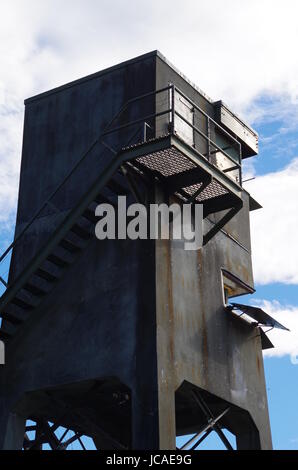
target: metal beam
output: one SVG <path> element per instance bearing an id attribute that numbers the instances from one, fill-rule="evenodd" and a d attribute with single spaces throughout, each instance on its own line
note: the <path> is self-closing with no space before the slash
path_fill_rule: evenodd
<path id="1" fill-rule="evenodd" d="M 193 446 L 188 450 L 193 450 L 197 449 L 202 442 L 211 434 L 212 431 L 213 433 L 213 429 L 209 429 Z"/>
<path id="2" fill-rule="evenodd" d="M 214 420 L 214 417 L 211 411 L 199 393 L 192 390 L 192 394 L 196 402 L 209 422 L 210 419 L 210 421 Z M 224 444 L 228 451 L 229 450 L 234 450 L 219 425 L 218 425 L 216 421 L 213 425 L 213 428 L 216 432 Z"/>
<path id="3" fill-rule="evenodd" d="M 134 179 L 133 176 L 129 170 L 129 168 L 122 165 L 121 168 L 121 170 L 124 176 L 127 180 L 130 190 L 136 201 L 136 202 L 141 203 L 143 203 L 142 198 L 136 184 Z"/>
<path id="4" fill-rule="evenodd" d="M 215 418 L 209 418 L 208 420 L 208 424 L 207 424 L 194 436 L 181 447 L 180 450 L 186 450 L 188 446 L 192 444 L 205 433 L 209 433 L 213 431 L 216 424 L 230 409 L 231 408 L 228 408 L 218 416 Z M 196 447 L 199 445 L 197 441 L 194 446 Z M 206 434 L 205 436 L 202 440 L 206 437 L 208 436 Z"/>
<path id="5" fill-rule="evenodd" d="M 209 214 L 214 214 L 214 213 L 229 209 L 239 204 L 241 200 L 237 199 L 234 195 L 230 193 L 229 193 L 224 194 L 219 196 L 213 197 L 204 201 L 204 209 L 203 214 L 205 219 Z"/>
<path id="6" fill-rule="evenodd" d="M 79 410 L 72 407 L 67 404 L 62 400 L 55 397 L 45 392 L 46 397 L 53 402 L 57 404 L 59 408 L 63 408 L 64 416 L 67 416 L 67 413 L 71 414 L 72 417 L 76 416 L 83 421 L 86 426 L 90 431 L 90 435 L 94 434 L 98 434 L 101 438 L 110 443 L 112 449 L 126 450 L 126 448 L 123 444 L 118 441 L 108 434 L 89 418 L 82 414 Z"/>
<path id="7" fill-rule="evenodd" d="M 194 184 L 201 183 L 199 182 L 209 184 L 212 179 L 211 175 L 203 170 L 198 166 L 191 169 L 165 178 L 165 182 L 167 189 L 173 193 L 182 188 L 185 188 Z"/>
<path id="8" fill-rule="evenodd" d="M 203 240 L 203 245 L 206 245 L 226 224 L 227 223 L 239 212 L 242 207 L 242 205 L 237 206 L 231 209 L 221 218 L 219 222 L 218 222 L 204 235 Z"/>

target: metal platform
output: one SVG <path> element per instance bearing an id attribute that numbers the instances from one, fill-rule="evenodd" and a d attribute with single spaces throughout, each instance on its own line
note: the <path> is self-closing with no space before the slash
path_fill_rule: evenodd
<path id="1" fill-rule="evenodd" d="M 210 162 L 194 148 L 191 147 L 178 136 L 173 133 L 165 136 L 132 146 L 122 150 L 122 155 L 136 170 L 152 179 L 157 178 L 167 190 L 169 195 L 174 195 L 178 197 L 185 203 L 198 203 L 203 205 L 203 213 L 205 218 L 210 214 L 228 210 L 210 231 L 204 235 L 204 245 L 241 209 L 243 204 L 241 196 L 242 187 Z"/>

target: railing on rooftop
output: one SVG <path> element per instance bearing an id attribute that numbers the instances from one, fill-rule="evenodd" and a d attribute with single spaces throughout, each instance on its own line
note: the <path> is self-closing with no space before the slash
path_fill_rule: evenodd
<path id="1" fill-rule="evenodd" d="M 198 152 L 210 162 L 216 166 L 241 186 L 242 182 L 241 167 L 241 143 L 213 119 L 201 108 L 195 103 L 184 93 L 175 86 L 172 86 L 172 118 L 174 122 L 173 128 L 177 135 L 183 138 L 183 134 L 180 131 L 181 124 L 177 123 L 177 118 L 187 127 L 189 136 L 193 141 L 192 145 Z M 195 124 L 195 120 L 196 112 L 205 122 L 205 132 Z M 196 135 L 206 142 L 206 148 L 205 152 L 200 146 L 200 142 L 196 142 Z M 180 110 L 187 108 L 187 103 L 189 106 L 189 112 L 181 112 Z M 181 102 L 180 108 L 176 104 Z"/>

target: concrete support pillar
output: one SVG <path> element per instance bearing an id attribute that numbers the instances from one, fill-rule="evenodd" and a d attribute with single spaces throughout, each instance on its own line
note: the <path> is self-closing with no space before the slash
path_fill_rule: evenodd
<path id="1" fill-rule="evenodd" d="M 237 446 L 237 450 L 272 450 L 272 441 L 271 436 L 270 425 L 268 417 L 268 413 L 265 413 L 264 417 L 260 414 L 253 419 L 247 420 L 245 425 L 243 425 L 235 431 L 236 440 Z"/>
<path id="2" fill-rule="evenodd" d="M 159 449 L 159 423 L 157 403 L 157 394 L 152 390 L 148 390 L 148 395 L 146 392 L 142 393 L 139 389 L 135 394 L 132 394 L 132 449 L 137 450 L 150 450 Z M 151 391 L 151 398 L 149 395 Z"/>
<path id="3" fill-rule="evenodd" d="M 134 382 L 132 389 L 132 449 L 159 449 L 159 443 L 158 391 L 157 354 L 156 331 L 155 272 L 155 241 L 145 240 L 142 244 L 142 254 L 147 261 L 146 269 L 142 273 L 139 279 L 138 316 L 136 322 L 136 342 Z"/>
<path id="4" fill-rule="evenodd" d="M 157 347 L 158 369 L 158 400 L 160 435 L 160 449 L 165 450 L 176 450 L 176 431 L 175 408 L 174 349 L 172 290 L 171 267 L 171 259 L 170 244 L 168 240 L 157 241 L 156 252 L 156 280 L 157 290 L 156 294 L 157 316 Z"/>
<path id="5" fill-rule="evenodd" d="M 105 439 L 101 436 L 94 436 L 92 439 L 97 450 L 115 450 L 115 445 L 114 447 L 110 440 L 106 439 Z"/>
<path id="6" fill-rule="evenodd" d="M 269 421 L 265 419 L 261 420 L 257 426 L 251 423 L 244 429 L 239 429 L 239 431 L 236 435 L 237 450 L 272 450 L 272 444 L 270 426 Z"/>
<path id="7" fill-rule="evenodd" d="M 170 245 L 169 240 L 153 240 L 144 242 L 143 256 L 146 268 L 140 281 L 141 300 L 139 310 L 137 330 L 136 373 L 135 385 L 132 391 L 132 449 L 151 449 L 172 450 L 176 449 L 175 398 L 172 369 L 173 365 L 173 344 L 169 344 L 173 339 L 172 331 L 173 325 L 172 321 L 171 294 Z M 164 196 L 160 190 L 156 188 L 155 194 L 151 195 L 151 202 L 159 203 L 164 201 Z"/>
<path id="8" fill-rule="evenodd" d="M 23 446 L 24 436 L 25 432 L 26 418 L 14 412 L 10 412 L 2 409 L 0 419 L 0 450 L 21 450 Z"/>
<path id="9" fill-rule="evenodd" d="M 159 391 L 150 389 L 142 394 L 138 391 L 132 398 L 132 449 L 145 450 L 176 450 L 176 445 L 175 412 L 174 394 L 171 400 L 171 394 L 161 387 L 159 387 Z"/>
<path id="10" fill-rule="evenodd" d="M 241 433 L 236 436 L 237 450 L 257 450 L 261 449 L 260 442 L 259 434 L 257 430 L 255 429 L 249 429 L 251 430 L 247 430 L 247 432 Z"/>
<path id="11" fill-rule="evenodd" d="M 156 260 L 156 326 L 157 348 L 158 388 L 158 400 L 159 418 L 160 434 L 159 449 L 164 450 L 176 450 L 176 430 L 175 407 L 175 371 L 174 366 L 175 362 L 174 329 L 174 308 L 173 304 L 172 271 L 171 240 L 156 240 L 155 254 Z M 157 187 L 156 192 L 156 203 L 168 202 L 167 198 Z"/>

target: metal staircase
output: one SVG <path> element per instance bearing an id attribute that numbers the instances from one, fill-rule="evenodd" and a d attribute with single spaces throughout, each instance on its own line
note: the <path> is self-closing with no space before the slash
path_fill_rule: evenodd
<path id="1" fill-rule="evenodd" d="M 7 341 L 15 334 L 17 327 L 25 321 L 29 312 L 38 306 L 43 297 L 48 294 L 55 283 L 62 277 L 63 273 L 70 265 L 74 263 L 89 241 L 94 235 L 94 226 L 96 219 L 94 212 L 96 206 L 102 202 L 109 202 L 101 195 L 100 191 L 107 183 L 110 188 L 114 180 L 112 176 L 122 162 L 120 154 L 112 162 L 106 170 L 98 179 L 88 193 L 82 199 L 79 205 L 72 210 L 60 226 L 56 229 L 51 238 L 37 253 L 27 266 L 11 284 L 1 298 L 0 303 L 1 316 L 4 321 L 0 330 L 0 338 Z M 39 285 L 41 280 L 43 284 L 43 289 Z"/>
<path id="2" fill-rule="evenodd" d="M 98 146 L 102 146 L 101 155 L 107 150 L 113 155 L 107 162 L 92 184 L 36 253 L 27 265 L 8 283 L 4 280 L 6 290 L 0 299 L 0 316 L 2 320 L 0 331 L 0 340 L 9 341 L 14 337 L 33 310 L 37 308 L 61 278 L 69 266 L 72 266 L 94 236 L 95 208 L 101 202 L 113 202 L 113 197 L 126 193 L 130 187 L 132 194 L 136 194 L 125 171 L 121 173 L 121 169 L 125 168 L 150 181 L 159 180 L 170 194 L 176 194 L 183 202 L 204 204 L 204 218 L 214 213 L 228 210 L 223 216 L 205 235 L 204 240 L 205 244 L 242 208 L 241 185 L 227 175 L 230 169 L 220 170 L 212 160 L 212 154 L 220 152 L 227 155 L 225 150 L 212 141 L 209 127 L 205 134 L 188 122 L 193 131 L 203 135 L 208 144 L 208 155 L 204 154 L 181 138 L 174 125 L 175 119 L 184 120 L 183 114 L 176 110 L 174 95 L 178 90 L 172 85 L 130 100 L 124 105 L 63 181 L 47 200 L 0 258 L 1 263 L 18 247 L 22 246 L 23 237 L 38 218 L 44 208 L 49 206 L 59 190 L 65 191 L 66 185 L 73 175 L 80 171 L 80 164 Z M 171 107 L 116 127 L 112 127 L 128 106 L 145 97 L 154 96 L 160 93 L 170 93 Z M 114 132 L 122 131 L 129 127 L 137 130 L 126 144 L 115 150 L 105 142 L 105 138 Z M 147 129 L 155 127 L 156 119 L 163 117 L 169 118 L 164 135 L 154 135 L 151 139 L 147 139 Z M 205 115 L 209 126 L 211 120 L 214 125 L 219 126 L 201 110 L 195 107 Z M 232 162 L 231 172 L 240 167 L 239 163 Z M 240 145 L 231 135 L 232 145 Z M 143 133 L 142 140 L 139 139 L 140 126 Z"/>

